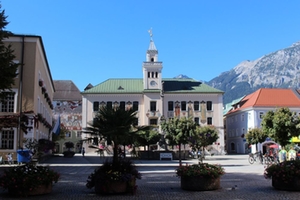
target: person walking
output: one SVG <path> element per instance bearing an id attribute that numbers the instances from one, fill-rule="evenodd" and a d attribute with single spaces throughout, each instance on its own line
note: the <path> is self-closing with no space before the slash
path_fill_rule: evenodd
<path id="1" fill-rule="evenodd" d="M 292 146 L 288 152 L 288 160 L 296 160 L 296 152 Z"/>
<path id="2" fill-rule="evenodd" d="M 279 152 L 279 161 L 282 162 L 286 161 L 287 153 L 284 147 L 283 146 Z"/>
<path id="3" fill-rule="evenodd" d="M 83 158 L 85 155 L 85 149 L 86 148 L 82 147 L 82 154 Z"/>

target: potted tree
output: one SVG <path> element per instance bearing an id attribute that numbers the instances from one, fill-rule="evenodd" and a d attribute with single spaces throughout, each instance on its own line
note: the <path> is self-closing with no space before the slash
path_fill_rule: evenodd
<path id="1" fill-rule="evenodd" d="M 96 169 L 93 173 L 89 175 L 87 182 L 86 187 L 91 188 L 95 188 L 95 192 L 101 194 L 112 194 L 129 192 L 134 193 L 136 186 L 135 184 L 137 179 L 141 178 L 133 163 L 124 158 L 118 156 L 118 149 L 120 144 L 127 144 L 133 141 L 133 139 L 138 131 L 149 128 L 145 126 L 144 127 L 134 126 L 135 122 L 137 121 L 136 112 L 131 109 L 127 110 L 120 109 L 119 107 L 113 108 L 103 106 L 99 111 L 93 121 L 89 123 L 89 127 L 85 127 L 86 133 L 89 133 L 91 138 L 97 137 L 113 142 L 113 159 L 107 159 L 103 166 Z"/>
<path id="2" fill-rule="evenodd" d="M 275 111 L 269 111 L 263 116 L 262 125 L 262 131 L 266 133 L 268 136 L 281 145 L 282 148 L 289 144 L 292 137 L 300 135 L 300 120 L 299 115 L 291 111 L 287 108 L 280 108 Z M 295 190 L 300 191 L 300 160 L 294 160 L 292 161 L 284 161 L 278 164 L 272 164 L 266 168 L 264 174 L 265 178 L 269 178 L 272 179 L 272 185 L 275 189 L 284 190 Z"/>
<path id="3" fill-rule="evenodd" d="M 63 152 L 64 157 L 70 158 L 74 156 L 75 154 L 75 152 L 71 150 L 74 148 L 74 143 L 69 141 L 70 142 L 67 142 L 66 141 L 65 146 L 67 150 Z"/>

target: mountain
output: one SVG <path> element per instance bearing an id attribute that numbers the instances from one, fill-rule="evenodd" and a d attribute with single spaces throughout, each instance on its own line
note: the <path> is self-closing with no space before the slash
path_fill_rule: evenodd
<path id="1" fill-rule="evenodd" d="M 261 57 L 253 61 L 244 61 L 239 64 L 231 70 L 226 72 L 222 73 L 217 77 L 205 83 L 213 87 L 221 90 L 225 92 L 223 100 L 224 104 L 229 103 L 236 99 L 253 92 L 260 88 L 299 88 L 300 84 L 300 42 L 296 42 L 291 46 L 277 51 Z"/>
<path id="2" fill-rule="evenodd" d="M 191 78 L 185 75 L 181 74 L 173 78 L 176 79 L 191 79 Z"/>

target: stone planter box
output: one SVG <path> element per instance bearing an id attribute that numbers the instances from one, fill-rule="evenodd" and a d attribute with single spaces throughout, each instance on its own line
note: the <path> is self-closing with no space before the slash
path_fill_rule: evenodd
<path id="1" fill-rule="evenodd" d="M 272 185 L 275 189 L 279 190 L 296 191 L 300 191 L 300 178 L 295 177 L 293 180 L 286 182 L 284 182 L 274 178 L 272 178 Z"/>
<path id="2" fill-rule="evenodd" d="M 196 191 L 200 191 L 215 190 L 220 188 L 220 176 L 219 178 L 211 179 L 212 178 L 195 177 L 181 176 L 181 188 L 184 190 Z"/>
<path id="3" fill-rule="evenodd" d="M 30 191 L 28 191 L 27 196 L 34 196 L 39 195 L 48 194 L 52 192 L 52 184 L 47 184 L 49 185 L 42 185 L 37 188 L 34 189 Z M 8 193 L 13 196 L 20 197 L 18 196 L 22 196 L 22 194 L 20 194 L 16 188 L 12 188 L 14 189 L 8 189 Z"/>
<path id="4" fill-rule="evenodd" d="M 98 182 L 95 186 L 95 192 L 98 194 L 114 194 L 131 193 L 135 193 L 136 179 L 134 179 L 132 180 L 127 182 L 125 181 L 106 181 L 99 183 Z"/>

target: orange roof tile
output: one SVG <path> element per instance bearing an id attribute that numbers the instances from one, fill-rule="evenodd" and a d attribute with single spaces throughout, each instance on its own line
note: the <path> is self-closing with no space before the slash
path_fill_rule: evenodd
<path id="1" fill-rule="evenodd" d="M 300 107 L 300 101 L 299 97 L 293 89 L 289 89 L 269 88 L 262 88 L 244 97 L 239 103 L 240 107 L 231 111 L 230 113 L 250 107 Z"/>

